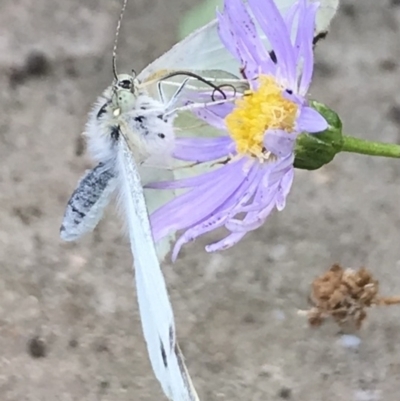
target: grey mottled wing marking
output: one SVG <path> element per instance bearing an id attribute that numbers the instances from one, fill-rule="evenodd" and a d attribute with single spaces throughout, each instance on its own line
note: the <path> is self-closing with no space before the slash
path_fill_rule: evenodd
<path id="1" fill-rule="evenodd" d="M 104 209 L 109 202 L 112 194 L 116 188 L 116 180 L 114 167 L 114 163 L 109 162 L 108 164 L 100 163 L 94 168 L 86 173 L 80 181 L 68 202 L 60 230 L 60 235 L 63 240 L 68 241 L 72 241 L 78 239 L 84 234 L 94 229 L 103 215 Z"/>

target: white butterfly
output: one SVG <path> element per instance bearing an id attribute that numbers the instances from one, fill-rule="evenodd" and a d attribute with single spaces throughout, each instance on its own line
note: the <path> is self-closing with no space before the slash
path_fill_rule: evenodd
<path id="1" fill-rule="evenodd" d="M 217 21 L 214 20 L 176 45 L 168 52 L 144 69 L 137 77 L 125 74 L 116 76 L 115 81 L 95 103 L 86 127 L 86 135 L 89 152 L 98 164 L 83 177 L 68 202 L 60 232 L 61 238 L 67 241 L 77 240 L 97 225 L 112 194 L 117 191 L 129 232 L 131 247 L 134 258 L 136 284 L 140 314 L 151 363 L 156 376 L 168 398 L 175 401 L 186 401 L 198 399 L 183 361 L 176 339 L 173 313 L 160 265 L 170 247 L 169 240 L 163 241 L 156 246 L 153 241 L 148 214 L 173 197 L 174 192 L 149 190 L 144 193 L 143 186 L 146 182 L 177 178 L 188 173 L 188 169 L 163 169 L 151 167 L 170 158 L 174 145 L 174 130 L 179 130 L 186 136 L 194 134 L 186 117 L 174 120 L 178 111 L 185 107 L 177 107 L 180 93 L 186 84 L 194 85 L 194 79 L 179 81 L 172 79 L 161 81 L 170 72 L 181 70 L 199 71 L 217 84 L 236 81 L 237 88 L 242 80 L 235 78 L 240 66 L 220 42 L 217 30 Z M 331 13 L 320 21 L 316 32 L 317 36 L 325 31 L 336 10 L 338 0 L 322 0 L 321 12 L 331 9 Z M 275 0 L 284 13 L 296 0 Z M 202 127 L 202 134 L 207 134 L 208 130 Z M 166 91 L 161 90 L 164 81 L 166 86 Z"/>

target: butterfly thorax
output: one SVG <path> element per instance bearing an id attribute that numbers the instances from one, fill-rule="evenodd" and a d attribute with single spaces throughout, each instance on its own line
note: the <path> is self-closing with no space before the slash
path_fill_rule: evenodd
<path id="1" fill-rule="evenodd" d="M 118 78 L 103 94 L 96 103 L 89 117 L 86 133 L 88 149 L 94 159 L 99 162 L 106 162 L 115 157 L 115 146 L 122 134 L 137 161 L 142 164 L 151 155 L 166 155 L 171 154 L 174 146 L 174 137 L 173 124 L 174 116 L 166 114 L 166 106 L 161 102 L 149 96 L 146 91 L 132 75 L 122 73 Z"/>

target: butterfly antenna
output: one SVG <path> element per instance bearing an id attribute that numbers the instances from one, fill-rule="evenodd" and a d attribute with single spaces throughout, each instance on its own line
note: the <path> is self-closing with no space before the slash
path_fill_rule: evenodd
<path id="1" fill-rule="evenodd" d="M 176 71 L 169 73 L 161 78 L 160 81 L 162 81 L 172 77 L 179 76 L 185 76 L 194 78 L 201 82 L 202 82 L 214 89 L 213 94 L 213 98 L 215 94 L 215 92 L 219 92 L 223 97 L 224 99 L 228 99 L 226 95 L 221 88 L 221 87 L 226 86 L 232 87 L 234 89 L 232 85 L 222 85 L 218 86 L 209 81 L 201 76 L 193 72 L 189 71 Z M 213 101 L 215 100 L 214 98 Z"/>
<path id="2" fill-rule="evenodd" d="M 126 8 L 127 2 L 129 0 L 124 0 L 120 15 L 118 21 L 115 36 L 112 58 L 112 65 L 114 78 L 117 80 L 118 78 L 116 60 L 117 62 L 117 57 L 118 39 L 124 13 Z"/>

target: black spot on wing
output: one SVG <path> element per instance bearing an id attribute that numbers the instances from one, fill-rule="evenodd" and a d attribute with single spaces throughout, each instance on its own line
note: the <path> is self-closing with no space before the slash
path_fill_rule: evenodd
<path id="1" fill-rule="evenodd" d="M 139 116 L 134 117 L 134 119 L 136 122 L 143 123 L 146 119 L 146 117 L 142 115 L 137 115 Z"/>
<path id="2" fill-rule="evenodd" d="M 166 353 L 162 342 L 160 338 L 160 345 L 161 353 L 163 361 L 163 363 L 166 369 L 168 366 L 168 365 Z"/>
<path id="3" fill-rule="evenodd" d="M 326 38 L 328 33 L 327 31 L 325 31 L 318 33 L 313 39 L 313 46 L 315 47 L 316 45 L 321 39 L 325 39 Z"/>
<path id="4" fill-rule="evenodd" d="M 171 350 L 174 349 L 175 345 L 175 339 L 174 330 L 172 326 L 170 326 L 169 331 L 169 336 L 170 346 Z"/>

